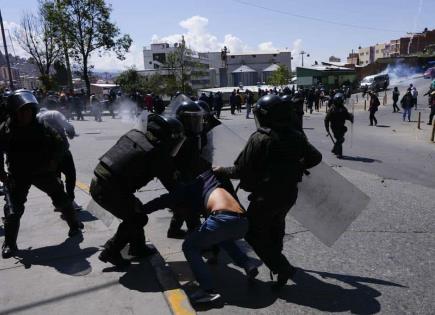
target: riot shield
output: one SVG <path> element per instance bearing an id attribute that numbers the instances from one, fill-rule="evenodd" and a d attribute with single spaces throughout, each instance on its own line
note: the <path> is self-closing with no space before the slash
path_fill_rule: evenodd
<path id="1" fill-rule="evenodd" d="M 176 97 L 174 97 L 166 108 L 164 113 L 163 114 L 164 116 L 169 117 L 175 117 L 176 115 L 176 111 L 183 101 L 191 101 L 191 99 L 185 95 L 183 94 L 181 94 Z"/>
<path id="2" fill-rule="evenodd" d="M 309 170 L 311 174 L 308 176 L 304 176 L 302 181 L 299 185 L 299 193 L 297 201 L 294 207 L 290 210 L 290 214 L 300 223 L 309 230 L 323 243 L 328 246 L 332 246 L 335 242 L 345 231 L 367 205 L 370 198 L 350 182 L 325 163 L 321 162 L 320 164 Z M 246 141 L 223 124 L 212 130 L 207 151 L 207 156 L 210 162 L 216 166 L 231 166 L 245 145 Z"/>
<path id="3" fill-rule="evenodd" d="M 101 207 L 95 200 L 91 199 L 86 208 L 87 211 L 93 215 L 93 216 L 102 221 L 105 226 L 108 227 L 111 225 L 114 220 L 115 219 L 119 220 L 109 212 Z"/>
<path id="4" fill-rule="evenodd" d="M 302 181 L 299 185 L 299 192 L 297 202 L 290 212 L 293 217 L 305 227 L 311 231 L 321 242 L 328 246 L 332 246 L 335 242 L 345 231 L 350 224 L 356 219 L 363 209 L 365 209 L 370 199 L 367 195 L 325 163 L 321 162 L 320 164 L 309 170 L 311 175 L 304 176 Z"/>

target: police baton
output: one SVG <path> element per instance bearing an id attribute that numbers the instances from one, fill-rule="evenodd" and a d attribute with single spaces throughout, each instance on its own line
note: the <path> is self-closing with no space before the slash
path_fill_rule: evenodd
<path id="1" fill-rule="evenodd" d="M 327 138 L 329 136 L 331 139 L 334 145 L 335 143 L 335 142 L 332 136 L 328 130 L 328 132 L 326 136 Z"/>

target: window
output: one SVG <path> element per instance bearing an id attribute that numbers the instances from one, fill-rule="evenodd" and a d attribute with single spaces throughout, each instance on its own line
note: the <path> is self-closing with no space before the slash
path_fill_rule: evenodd
<path id="1" fill-rule="evenodd" d="M 276 57 L 277 55 L 278 54 L 273 54 L 273 57 Z"/>
<path id="2" fill-rule="evenodd" d="M 149 64 L 152 64 L 152 61 L 149 61 Z"/>
<path id="3" fill-rule="evenodd" d="M 231 59 L 234 59 L 235 57 L 236 56 L 231 56 Z"/>
<path id="4" fill-rule="evenodd" d="M 253 58 L 256 58 L 256 55 L 252 55 Z"/>

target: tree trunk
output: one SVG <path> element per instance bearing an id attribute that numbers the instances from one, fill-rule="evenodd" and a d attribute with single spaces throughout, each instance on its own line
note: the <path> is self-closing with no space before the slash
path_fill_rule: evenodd
<path id="1" fill-rule="evenodd" d="M 89 98 L 90 95 L 90 81 L 88 73 L 87 60 L 87 58 L 85 57 L 83 57 L 83 77 L 85 81 L 86 87 L 86 93 Z"/>

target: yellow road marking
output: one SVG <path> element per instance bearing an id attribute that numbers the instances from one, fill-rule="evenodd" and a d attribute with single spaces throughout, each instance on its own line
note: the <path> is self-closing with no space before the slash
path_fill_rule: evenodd
<path id="1" fill-rule="evenodd" d="M 163 293 L 168 304 L 171 310 L 174 315 L 194 315 L 197 313 L 193 309 L 189 301 L 185 292 L 181 289 L 172 289 L 168 290 L 164 290 Z M 90 189 L 89 185 L 79 181 L 76 181 L 76 187 L 85 192 L 89 194 Z"/>
<path id="2" fill-rule="evenodd" d="M 82 182 L 78 181 L 76 181 L 76 187 L 77 187 L 85 192 L 89 194 L 89 189 L 90 191 L 89 185 L 86 184 Z"/>
<path id="3" fill-rule="evenodd" d="M 171 309 L 174 315 L 195 315 L 196 313 L 192 308 L 188 299 L 185 293 L 182 289 L 174 289 L 170 290 L 164 291 L 164 294 Z"/>

